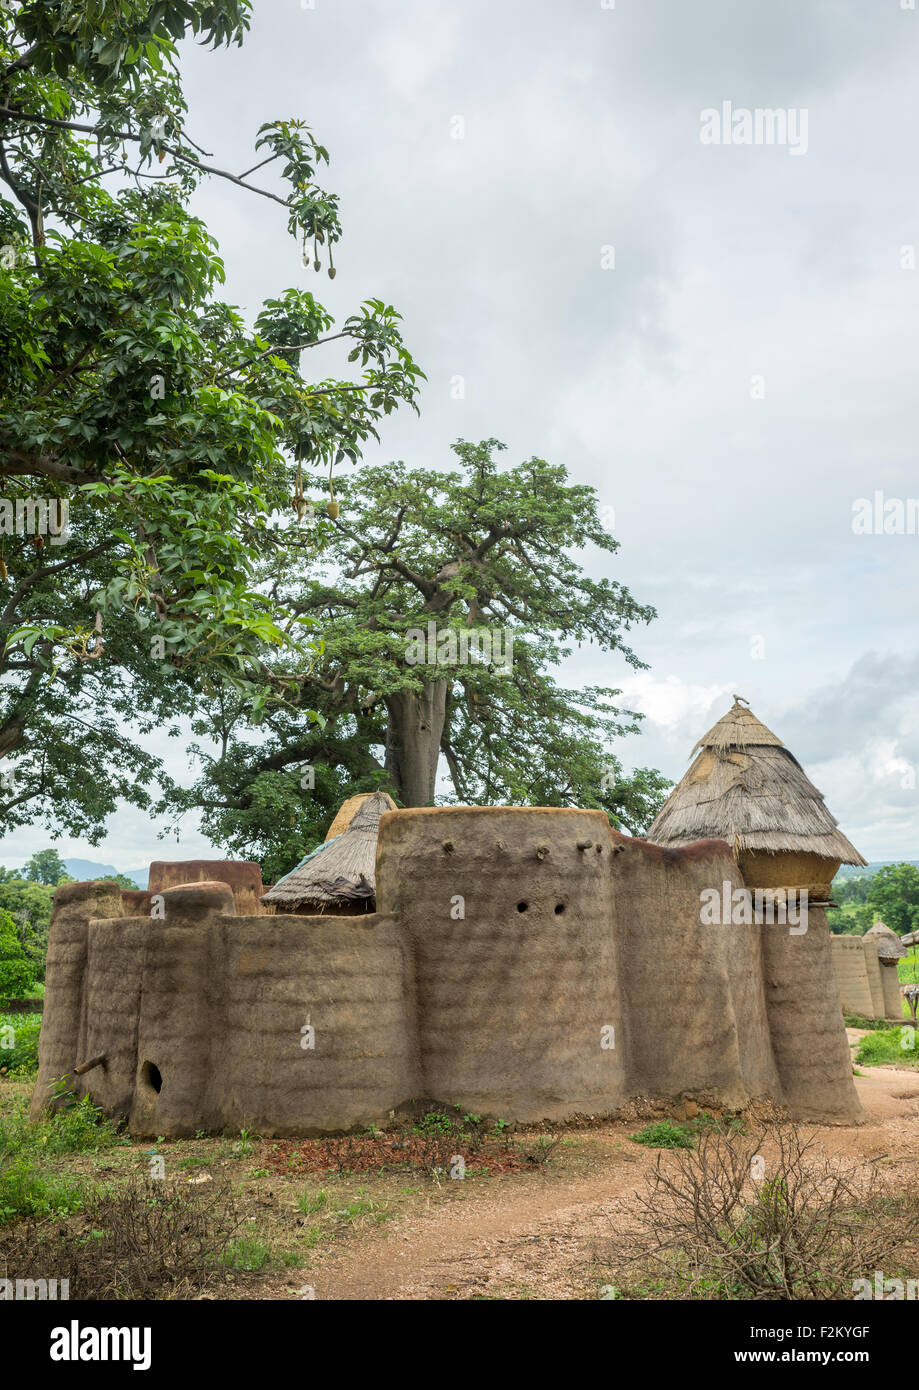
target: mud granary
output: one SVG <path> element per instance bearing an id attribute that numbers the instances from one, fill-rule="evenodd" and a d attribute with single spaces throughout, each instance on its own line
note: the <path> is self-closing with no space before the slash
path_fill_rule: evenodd
<path id="1" fill-rule="evenodd" d="M 277 914 L 250 910 L 262 887 L 256 864 L 154 865 L 150 894 L 122 894 L 113 883 L 68 884 L 57 891 L 49 945 L 45 1013 L 33 1114 L 46 1105 L 55 1080 L 63 1077 L 140 1136 L 252 1130 L 264 1135 L 308 1135 L 380 1124 L 412 1101 L 430 1100 L 522 1122 L 613 1113 L 636 1096 L 738 1109 L 757 1098 L 771 1098 L 802 1118 L 850 1124 L 860 1118 L 835 982 L 825 913 L 815 908 L 803 935 L 782 926 L 702 925 L 699 897 L 713 886 L 744 887 L 729 845 L 709 840 L 673 850 L 616 833 L 600 810 L 443 806 L 387 812 L 380 819 L 376 871 L 376 911 L 359 916 Z"/>

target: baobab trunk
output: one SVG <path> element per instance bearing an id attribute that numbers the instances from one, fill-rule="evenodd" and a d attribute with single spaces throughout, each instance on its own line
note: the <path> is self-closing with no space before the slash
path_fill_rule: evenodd
<path id="1" fill-rule="evenodd" d="M 394 778 L 404 805 L 410 807 L 431 805 L 434 799 L 437 768 L 445 718 L 447 681 L 428 682 L 421 692 L 404 690 L 387 697 L 388 720 L 385 765 Z"/>

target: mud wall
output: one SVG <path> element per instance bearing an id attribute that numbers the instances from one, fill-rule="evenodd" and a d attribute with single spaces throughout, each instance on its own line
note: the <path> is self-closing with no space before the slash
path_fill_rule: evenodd
<path id="1" fill-rule="evenodd" d="M 121 892 L 114 883 L 69 883 L 56 890 L 49 930 L 49 941 L 46 959 L 45 1003 L 39 1042 L 39 1073 L 32 1106 L 33 1117 L 37 1116 L 57 1080 L 67 1080 L 79 1090 L 83 1085 L 73 1074 L 73 1067 L 89 1057 L 84 1051 L 86 1002 L 90 984 L 87 975 L 88 947 L 88 924 L 92 918 L 114 918 L 121 910 Z"/>
<path id="2" fill-rule="evenodd" d="M 245 861 L 190 860 L 186 861 L 154 861 L 150 866 L 147 895 L 162 894 L 167 889 L 188 884 L 217 881 L 228 885 L 233 894 L 236 912 L 240 915 L 257 915 L 261 913 L 260 898 L 265 891 L 259 863 Z"/>
<path id="3" fill-rule="evenodd" d="M 878 957 L 876 941 L 863 938 L 862 946 L 873 1008 L 872 1017 L 884 1017 L 884 1001 L 883 988 L 881 980 L 881 969 Z"/>
<path id="4" fill-rule="evenodd" d="M 832 940 L 824 908 L 809 906 L 806 932 L 800 933 L 776 926 L 764 928 L 764 973 L 770 1033 L 784 1101 L 796 1117 L 832 1123 L 851 1123 L 862 1117 L 853 1081 L 851 1062 L 833 969 Z"/>
<path id="5" fill-rule="evenodd" d="M 867 972 L 861 938 L 849 936 L 833 936 L 831 942 L 832 963 L 842 1010 L 846 1013 L 856 1014 L 868 1018 L 876 1017 Z"/>
<path id="6" fill-rule="evenodd" d="M 420 1096 L 412 970 L 403 934 L 391 918 L 371 913 L 360 918 L 235 916 L 232 891 L 223 883 L 207 882 L 163 891 L 164 916 L 86 921 L 100 899 L 83 884 L 56 916 L 57 957 L 66 947 L 68 974 L 49 987 L 45 1016 L 54 1024 L 43 1039 L 32 1113 L 37 1115 L 48 1100 L 53 1077 L 69 1073 L 77 1093 L 89 1093 L 109 1114 L 127 1117 L 134 1134 L 175 1136 L 253 1128 L 262 1134 L 314 1134 L 383 1122 L 392 1110 Z M 70 1073 L 78 1054 L 81 1061 L 104 1053 L 106 1063 L 78 1079 Z"/>
<path id="7" fill-rule="evenodd" d="M 739 1108 L 752 1099 L 770 1096 L 801 1118 L 851 1122 L 860 1117 L 833 971 L 834 953 L 823 910 L 811 908 L 805 932 L 702 916 L 705 894 L 732 899 L 744 886 L 729 847 L 719 841 L 670 850 L 612 833 L 602 812 L 567 809 L 446 807 L 385 813 L 381 819 L 377 865 L 377 913 L 359 916 L 236 914 L 249 875 L 164 887 L 168 874 L 151 875 L 164 915 L 152 915 L 110 884 L 68 885 L 56 894 L 49 949 L 45 1017 L 33 1114 L 47 1101 L 51 1082 L 88 1058 L 105 1054 L 105 1063 L 74 1082 L 139 1134 L 188 1135 L 198 1130 L 308 1135 L 381 1123 L 410 1101 L 431 1100 L 520 1121 L 610 1113 L 634 1096 Z"/>
<path id="8" fill-rule="evenodd" d="M 880 973 L 884 1005 L 884 1018 L 901 1021 L 903 1017 L 902 1000 L 897 966 L 895 961 L 888 963 L 880 961 Z"/>
<path id="9" fill-rule="evenodd" d="M 895 963 L 888 965 L 879 959 L 876 942 L 863 937 L 847 936 L 832 936 L 831 941 L 832 959 L 837 986 L 843 1011 L 869 1018 L 885 1018 L 899 1020 L 902 1016 L 901 1000 L 898 976 Z"/>
<path id="10" fill-rule="evenodd" d="M 668 849 L 611 832 L 614 853 L 613 912 L 618 948 L 621 991 L 625 1002 L 630 1089 L 641 1094 L 676 1098 L 687 1094 L 696 1100 L 730 1107 L 743 1105 L 751 1098 L 777 1095 L 780 1088 L 770 1040 L 763 972 L 762 927 L 732 923 L 730 913 L 718 912 L 727 921 L 702 922 L 702 893 L 713 890 L 721 903 L 744 885 L 731 851 L 723 841 L 706 841 L 681 849 Z"/>
<path id="11" fill-rule="evenodd" d="M 615 940 L 610 917 L 611 851 L 608 822 L 603 812 L 537 808 L 445 808 L 386 812 L 381 818 L 376 877 L 378 908 L 400 917 L 416 959 L 423 1094 L 473 1111 L 529 1120 L 609 1111 L 624 1101 L 628 1088 L 621 1043 L 622 1017 Z"/>

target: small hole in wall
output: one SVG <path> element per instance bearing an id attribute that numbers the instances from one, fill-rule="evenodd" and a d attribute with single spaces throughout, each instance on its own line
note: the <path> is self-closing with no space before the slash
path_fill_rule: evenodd
<path id="1" fill-rule="evenodd" d="M 162 1086 L 162 1077 L 159 1068 L 151 1062 L 147 1061 L 142 1065 L 141 1078 L 144 1083 L 150 1087 L 157 1093 L 161 1092 Z"/>
<path id="2" fill-rule="evenodd" d="M 565 905 L 562 903 L 558 903 L 555 907 L 554 911 L 556 915 L 562 915 L 565 911 Z"/>
<path id="3" fill-rule="evenodd" d="M 525 901 L 521 901 L 517 903 L 517 911 L 521 913 L 526 912 L 528 909 L 529 904 Z"/>

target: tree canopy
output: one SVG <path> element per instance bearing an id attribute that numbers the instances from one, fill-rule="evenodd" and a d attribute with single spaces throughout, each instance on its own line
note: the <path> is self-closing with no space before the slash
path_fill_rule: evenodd
<path id="1" fill-rule="evenodd" d="M 37 819 L 97 843 L 120 797 L 146 808 L 161 760 L 141 748 L 127 729 L 175 731 L 175 721 L 229 688 L 258 717 L 310 663 L 316 644 L 302 616 L 282 613 L 258 585 L 258 570 L 267 555 L 286 568 L 315 545 L 315 529 L 303 531 L 306 481 L 356 457 L 383 417 L 401 403 L 414 405 L 421 373 L 403 344 L 394 307 L 369 298 L 338 326 L 304 286 L 279 289 L 250 324 L 217 294 L 225 273 L 212 234 L 189 210 L 189 199 L 203 177 L 224 178 L 240 194 L 273 200 L 301 248 L 303 268 L 335 274 L 333 251 L 341 236 L 337 198 L 318 181 L 329 154 L 300 119 L 267 120 L 254 135 L 253 167 L 238 174 L 218 167 L 191 135 L 178 66 L 178 41 L 188 36 L 215 47 L 242 42 L 249 22 L 249 0 L 36 1 L 0 8 L 0 817 L 7 830 Z M 354 379 L 316 376 L 314 350 L 338 338 L 349 343 Z"/>
<path id="2" fill-rule="evenodd" d="M 639 715 L 617 706 L 614 686 L 565 689 L 551 672 L 579 644 L 618 654 L 633 668 L 643 667 L 624 635 L 655 616 L 618 581 L 588 576 L 579 555 L 586 545 L 613 556 L 619 546 L 600 522 L 593 488 L 570 484 L 564 468 L 536 458 L 502 470 L 496 457 L 504 446 L 493 440 L 455 445 L 458 468 L 442 472 L 397 464 L 361 468 L 340 483 L 342 513 L 298 571 L 284 571 L 269 557 L 262 573 L 277 606 L 319 626 L 323 648 L 283 703 L 266 712 L 255 744 L 246 705 L 231 689 L 223 689 L 197 733 L 220 739 L 217 752 L 198 746 L 205 772 L 193 788 L 172 794 L 166 811 L 203 810 L 206 833 L 233 852 L 261 859 L 268 878 L 284 872 L 322 835 L 344 795 L 381 786 L 404 805 L 432 804 L 440 758 L 451 787 L 446 799 L 483 804 L 581 805 L 606 809 L 613 823 L 638 833 L 651 821 L 669 782 L 645 768 L 627 777 L 611 749 L 612 740 L 638 728 Z M 319 725 L 303 718 L 309 708 L 320 712 Z"/>

